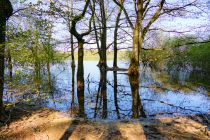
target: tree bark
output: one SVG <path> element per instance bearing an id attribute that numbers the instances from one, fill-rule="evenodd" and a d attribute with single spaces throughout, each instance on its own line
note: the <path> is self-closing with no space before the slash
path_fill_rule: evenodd
<path id="1" fill-rule="evenodd" d="M 114 102 L 116 109 L 116 111 L 118 119 L 120 119 L 120 115 L 118 101 L 118 84 L 117 79 L 118 81 L 117 76 L 117 71 L 113 71 L 114 81 Z"/>
<path id="2" fill-rule="evenodd" d="M 138 77 L 139 73 L 139 56 L 140 52 L 139 49 L 140 49 L 142 44 L 140 44 L 139 39 L 140 35 L 139 34 L 139 27 L 140 26 L 136 25 L 133 32 L 133 47 L 131 56 L 131 60 L 128 72 L 129 75 L 137 75 Z"/>
<path id="3" fill-rule="evenodd" d="M 13 76 L 13 71 L 12 58 L 10 49 L 8 49 L 8 62 L 9 74 L 10 82 L 12 82 Z"/>
<path id="4" fill-rule="evenodd" d="M 4 62 L 5 46 L 5 32 L 6 22 L 6 18 L 3 17 L 3 19 L 1 16 L 0 21 L 0 119 L 3 119 L 5 116 L 3 104 L 3 99 L 4 83 L 4 69 L 5 65 Z"/>
<path id="5" fill-rule="evenodd" d="M 140 50 L 142 47 L 142 41 L 140 40 L 141 36 L 140 32 L 142 29 L 142 20 L 143 12 L 142 14 L 143 6 L 143 0 L 138 0 L 137 3 L 137 16 L 135 26 L 133 30 L 133 47 L 132 52 L 131 61 L 129 69 L 129 75 L 139 75 L 139 66 Z"/>
<path id="6" fill-rule="evenodd" d="M 132 113 L 133 111 L 132 117 L 135 118 L 139 118 L 140 116 L 142 117 L 146 117 L 142 103 L 140 98 L 139 91 L 140 76 L 139 73 L 136 75 L 131 75 L 129 76 L 129 80 L 131 88 L 133 102 L 132 100 Z"/>
<path id="7" fill-rule="evenodd" d="M 72 67 L 72 86 L 71 84 L 72 88 L 72 101 L 71 105 L 73 106 L 75 103 L 74 98 L 75 100 L 75 94 L 74 96 L 75 92 L 75 67 Z"/>
<path id="8" fill-rule="evenodd" d="M 71 25 L 69 25 L 69 29 L 71 42 L 71 57 L 72 61 L 71 65 L 72 69 L 75 67 L 75 63 L 74 50 L 74 46 L 73 33 L 72 35 L 70 30 L 71 30 L 72 23 L 73 13 L 73 2 L 74 1 L 70 0 L 70 8 L 71 12 L 70 19 L 71 20 L 70 23 Z"/>
<path id="9" fill-rule="evenodd" d="M 72 60 L 71 65 L 72 68 L 75 67 L 75 61 L 74 52 L 74 48 L 73 35 L 71 33 L 71 62 Z"/>
<path id="10" fill-rule="evenodd" d="M 139 118 L 138 105 L 138 100 L 139 88 L 139 74 L 138 72 L 138 76 L 137 73 L 135 76 L 131 75 L 133 76 L 129 76 L 129 80 L 131 88 L 133 102 L 132 100 L 132 113 L 133 111 L 132 117 L 135 118 Z M 137 79 L 136 77 L 137 77 L 138 77 Z"/>
<path id="11" fill-rule="evenodd" d="M 101 76 L 100 74 L 101 89 L 101 94 L 103 98 L 103 106 L 102 117 L 103 119 L 107 118 L 107 73 L 106 69 L 101 68 L 100 71 Z"/>
<path id="12" fill-rule="evenodd" d="M 91 8 L 93 15 L 93 22 L 92 20 L 93 24 L 93 28 L 94 30 L 96 43 L 98 51 L 99 57 L 100 58 L 101 58 L 100 54 L 101 56 L 100 50 L 99 39 L 97 30 L 96 25 L 96 20 L 95 16 L 96 18 L 95 8 L 96 10 L 95 6 L 96 8 L 95 3 L 96 3 L 95 0 L 93 0 L 93 3 L 91 4 Z"/>
<path id="13" fill-rule="evenodd" d="M 6 20 L 12 15 L 13 9 L 11 4 L 9 0 L 1 0 L 0 3 L 0 120 L 5 118 L 5 115 L 3 103 L 3 99 L 4 83 L 4 70 L 5 66 L 4 61 L 5 55 L 4 57 L 5 53 L 5 39 L 6 33 L 5 35 L 6 27 Z"/>
<path id="14" fill-rule="evenodd" d="M 152 24 L 160 17 L 163 6 L 165 4 L 165 0 L 160 0 L 158 4 L 157 5 L 157 9 L 153 11 L 155 13 L 151 14 L 151 17 L 148 22 L 145 26 L 142 24 L 145 19 L 145 16 L 147 16 L 150 9 L 149 4 L 150 6 L 151 1 L 149 0 L 143 1 L 145 0 L 135 0 L 134 3 L 136 14 L 136 20 L 135 25 L 134 27 L 123 5 L 118 2 L 115 0 L 114 1 L 115 3 L 122 8 L 131 27 L 133 31 L 133 47 L 131 57 L 131 61 L 129 69 L 129 75 L 138 75 L 139 71 L 139 67 L 140 57 L 141 52 L 140 52 L 142 48 L 144 39 Z"/>
<path id="15" fill-rule="evenodd" d="M 101 47 L 100 52 L 101 50 L 100 54 L 101 54 L 100 56 L 99 67 L 106 69 L 107 65 L 107 58 L 106 54 L 107 48 L 106 49 L 107 37 L 107 23 L 106 14 L 104 0 L 100 0 L 100 4 L 101 20 L 102 26 L 101 41 Z"/>
<path id="16" fill-rule="evenodd" d="M 84 41 L 83 37 L 89 34 L 90 34 L 91 30 L 91 23 L 92 17 L 90 18 L 89 25 L 89 30 L 87 32 L 83 33 L 78 33 L 76 28 L 76 24 L 82 19 L 84 18 L 85 14 L 90 3 L 90 0 L 87 0 L 86 2 L 83 10 L 82 13 L 76 16 L 72 17 L 71 27 L 70 29 L 70 33 L 75 36 L 78 42 L 78 61 L 77 78 L 77 93 L 79 105 L 79 116 L 81 117 L 85 117 L 84 100 L 84 68 L 83 64 L 84 54 L 84 48 L 83 50 Z"/>
<path id="17" fill-rule="evenodd" d="M 84 106 L 84 68 L 83 64 L 84 50 L 83 51 L 84 40 L 78 40 L 78 63 L 77 78 L 77 93 L 79 105 L 79 116 L 81 117 L 85 117 Z"/>
<path id="18" fill-rule="evenodd" d="M 120 19 L 122 11 L 122 9 L 123 8 L 119 7 L 118 14 L 117 15 L 115 27 L 114 34 L 114 54 L 113 67 L 115 68 L 119 67 L 117 65 L 118 49 L 117 47 L 118 43 L 117 45 L 118 41 L 117 43 L 118 39 L 118 32 Z M 124 1 L 121 1 L 121 5 L 123 2 Z"/>
<path id="19" fill-rule="evenodd" d="M 48 88 L 49 92 L 51 92 L 53 91 L 53 85 L 51 75 L 50 63 L 51 62 L 47 61 L 47 65 L 48 79 L 48 86 L 49 90 Z"/>

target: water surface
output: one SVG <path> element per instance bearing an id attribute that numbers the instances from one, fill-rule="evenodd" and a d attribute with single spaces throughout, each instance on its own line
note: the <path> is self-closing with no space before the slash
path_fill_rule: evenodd
<path id="1" fill-rule="evenodd" d="M 48 93 L 48 97 L 38 100 L 38 103 L 43 106 L 52 108 L 61 111 L 69 113 L 72 116 L 76 116 L 80 113 L 79 108 L 83 110 L 84 116 L 88 118 L 105 119 L 129 119 L 133 117 L 135 113 L 139 114 L 139 117 L 157 117 L 166 116 L 189 115 L 203 113 L 210 113 L 210 100 L 208 84 L 210 78 L 206 77 L 206 75 L 200 72 L 196 72 L 184 69 L 178 70 L 175 68 L 170 70 L 154 68 L 147 66 L 141 66 L 139 88 L 138 92 L 139 94 L 138 100 L 132 93 L 128 75 L 124 72 L 117 71 L 119 72 L 107 71 L 106 86 L 101 80 L 102 75 L 97 65 L 98 61 L 84 61 L 84 72 L 85 86 L 84 97 L 77 95 L 76 84 L 74 85 L 75 89 L 72 93 L 72 75 L 71 62 L 67 61 L 63 64 L 56 64 L 51 67 L 51 73 L 54 83 L 53 88 L 53 92 Z M 128 68 L 128 62 L 120 61 L 117 65 L 122 68 Z M 112 66 L 112 61 L 108 61 L 108 65 Z M 6 96 L 5 96 L 5 100 L 12 100 Z M 138 103 L 136 108 L 135 101 Z M 77 101 L 81 98 L 80 102 Z M 76 75 L 75 80 L 76 82 Z"/>

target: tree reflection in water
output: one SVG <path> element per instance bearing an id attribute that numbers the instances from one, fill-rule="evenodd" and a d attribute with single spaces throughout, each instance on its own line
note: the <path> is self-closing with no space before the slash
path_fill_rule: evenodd
<path id="1" fill-rule="evenodd" d="M 108 118 L 107 117 L 107 71 L 104 69 L 100 69 L 100 81 L 98 87 L 98 92 L 96 98 L 96 102 L 94 114 L 94 118 L 97 118 L 98 112 L 100 108 L 102 102 L 102 113 L 101 117 L 104 119 Z"/>
<path id="2" fill-rule="evenodd" d="M 139 118 L 140 116 L 142 117 L 146 117 L 146 115 L 144 111 L 140 96 L 139 95 L 139 87 L 140 77 L 139 75 L 141 74 L 137 73 L 134 75 L 129 75 L 129 80 L 131 88 L 132 96 L 132 113 L 133 111 L 132 117 L 135 118 Z"/>
<path id="3" fill-rule="evenodd" d="M 42 76 L 42 88 L 38 97 L 30 92 L 32 89 L 21 95 L 14 94 L 5 96 L 5 101 L 15 101 L 17 98 L 27 100 L 29 97 L 31 102 L 34 97 L 36 103 L 44 107 L 48 107 L 63 111 L 67 111 L 72 116 L 102 119 L 122 119 L 146 117 L 153 117 L 157 115 L 171 115 L 179 113 L 184 115 L 193 114 L 197 112 L 205 113 L 209 111 L 209 102 L 208 90 L 204 88 L 203 83 L 207 85 L 209 83 L 209 79 L 207 78 L 203 80 L 208 75 L 202 75 L 198 73 L 197 74 L 192 72 L 189 73 L 180 71 L 162 71 L 149 67 L 142 68 L 140 74 L 128 77 L 127 73 L 121 72 L 100 70 L 96 67 L 96 63 L 92 62 L 85 62 L 85 66 L 91 66 L 86 68 L 84 74 L 77 75 L 77 88 L 76 85 L 76 79 L 74 79 L 76 73 L 76 69 L 69 70 L 69 63 L 65 66 L 61 64 L 53 66 L 50 71 L 46 71 L 46 74 Z M 202 86 L 196 87 L 193 83 L 202 83 L 199 81 L 203 81 Z M 33 88 L 33 85 L 28 84 L 27 81 L 19 80 L 17 82 L 23 82 Z M 83 72 L 83 66 L 79 71 Z M 183 79 L 180 79 L 180 74 Z"/>
<path id="4" fill-rule="evenodd" d="M 71 98 L 71 103 L 69 111 L 72 116 L 75 116 L 77 114 L 78 108 L 76 103 L 75 102 L 75 67 L 72 63 L 72 75 L 71 79 L 72 77 L 71 82 L 71 95 L 72 93 Z"/>
<path id="5" fill-rule="evenodd" d="M 113 71 L 114 83 L 114 88 L 113 86 L 114 90 L 114 103 L 116 108 L 117 118 L 120 119 L 120 115 L 118 103 L 118 84 L 117 79 L 118 81 L 117 76 L 117 71 Z"/>

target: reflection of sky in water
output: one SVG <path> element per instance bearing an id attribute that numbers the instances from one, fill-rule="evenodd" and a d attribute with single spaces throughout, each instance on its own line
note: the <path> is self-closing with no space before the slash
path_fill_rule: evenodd
<path id="1" fill-rule="evenodd" d="M 210 98 L 204 88 L 197 88 L 196 90 L 184 91 L 171 88 L 170 85 L 174 84 L 167 80 L 163 82 L 157 77 L 165 77 L 161 75 L 167 72 L 160 72 L 152 70 L 146 67 L 141 74 L 140 95 L 146 115 L 153 115 L 157 114 L 161 115 L 182 114 L 209 113 L 210 111 Z M 54 108 L 58 110 L 65 111 L 69 111 L 71 104 L 71 70 L 70 61 L 66 61 L 66 65 L 62 64 L 58 64 L 53 66 L 51 70 L 53 75 L 56 80 L 56 90 L 47 101 L 43 102 L 43 105 L 49 107 Z M 100 77 L 99 69 L 97 67 L 97 61 L 85 61 L 84 63 L 85 71 L 84 75 L 86 83 L 85 88 L 85 112 L 89 118 L 93 118 Z M 128 80 L 128 76 L 122 72 L 118 72 L 118 81 L 118 89 L 117 100 L 119 108 L 120 116 L 122 118 L 130 118 L 132 114 L 132 99 L 130 85 Z M 114 101 L 113 76 L 113 72 L 107 72 L 107 97 L 108 119 L 117 119 L 116 107 Z M 185 78 L 189 77 L 189 73 L 183 72 L 184 73 L 179 73 L 178 77 L 182 80 Z M 99 107 L 97 116 L 99 119 L 102 112 L 102 108 L 103 102 Z M 128 67 L 128 64 L 119 62 L 119 67 Z M 161 86 L 167 90 L 156 90 L 155 86 Z M 75 84 L 75 103 L 77 104 L 76 86 Z M 87 78 L 89 74 L 89 87 L 87 84 Z M 110 67 L 113 63 L 109 60 L 108 64 Z M 179 84 L 186 83 L 178 81 Z M 180 107 L 173 107 L 178 106 Z"/>

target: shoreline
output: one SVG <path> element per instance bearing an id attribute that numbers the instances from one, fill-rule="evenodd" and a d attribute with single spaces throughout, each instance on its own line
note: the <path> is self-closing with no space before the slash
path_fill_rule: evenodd
<path id="1" fill-rule="evenodd" d="M 38 139 L 46 140 L 48 139 L 52 140 L 63 139 L 93 139 L 97 140 L 102 139 L 197 139 L 202 140 L 209 139 L 210 135 L 210 125 L 205 119 L 198 115 L 188 116 L 172 117 L 154 118 L 123 120 L 96 120 L 76 118 L 69 117 L 66 113 L 61 112 L 51 109 L 47 108 L 33 107 L 21 107 L 19 104 L 18 109 L 13 109 L 11 116 L 13 116 L 8 124 L 3 126 L 0 125 L 0 139 L 9 140 L 24 140 L 31 139 L 29 140 Z M 210 117 L 210 113 L 206 115 L 209 120 Z"/>

